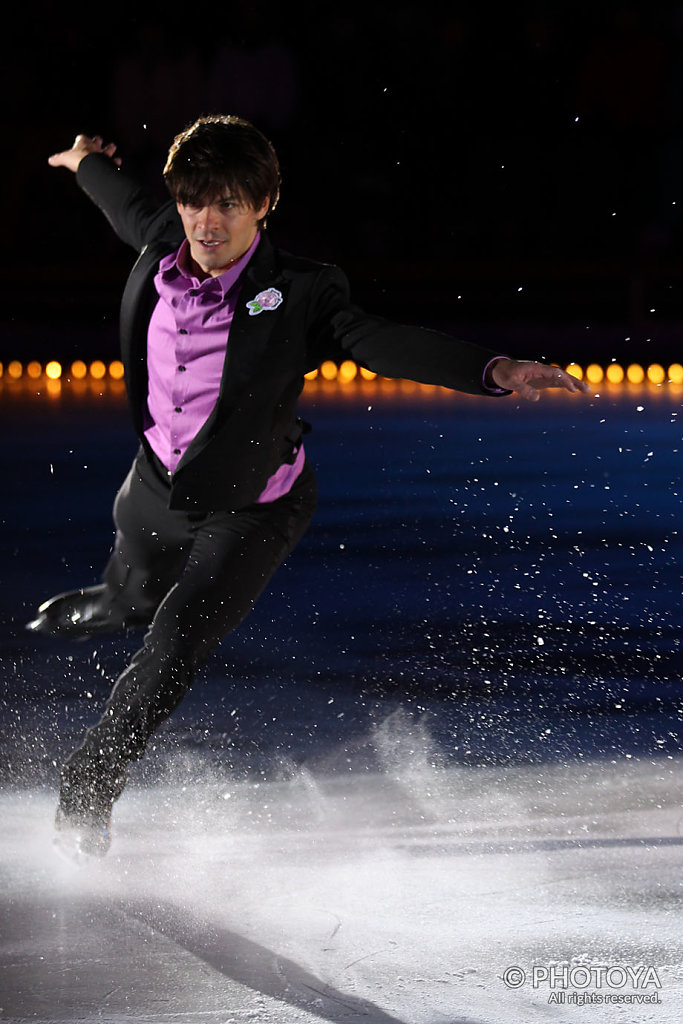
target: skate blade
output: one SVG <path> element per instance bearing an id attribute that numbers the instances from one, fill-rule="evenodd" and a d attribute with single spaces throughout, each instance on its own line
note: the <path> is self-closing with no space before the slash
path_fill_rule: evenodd
<path id="1" fill-rule="evenodd" d="M 26 623 L 24 627 L 26 630 L 34 632 L 42 631 L 47 621 L 47 617 L 41 614 L 34 619 Z"/>
<path id="2" fill-rule="evenodd" d="M 61 859 L 72 865 L 83 866 L 95 864 L 104 858 L 109 848 L 109 841 L 100 845 L 93 845 L 92 841 L 75 830 L 67 833 L 58 832 L 53 839 L 53 849 Z"/>
<path id="3" fill-rule="evenodd" d="M 79 843 L 68 840 L 61 836 L 55 836 L 52 843 L 53 850 L 60 859 L 71 866 L 83 867 L 94 859 L 83 853 Z"/>

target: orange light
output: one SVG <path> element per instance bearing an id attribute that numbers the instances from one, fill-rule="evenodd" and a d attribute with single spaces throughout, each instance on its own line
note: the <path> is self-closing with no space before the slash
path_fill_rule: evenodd
<path id="1" fill-rule="evenodd" d="M 350 360 L 345 360 L 340 366 L 338 372 L 338 378 L 341 383 L 350 383 L 357 375 L 358 369 L 356 363 Z"/>
<path id="2" fill-rule="evenodd" d="M 2 362 L 0 362 L 0 378 L 3 376 L 4 372 L 4 367 Z"/>
<path id="3" fill-rule="evenodd" d="M 337 365 L 333 361 L 329 360 L 322 363 L 320 367 L 320 373 L 324 380 L 331 381 L 336 380 L 338 373 Z"/>
<path id="4" fill-rule="evenodd" d="M 632 384 L 640 384 L 646 381 L 659 386 L 668 381 L 674 384 L 683 384 L 683 363 L 675 362 L 666 367 L 660 363 L 645 364 L 633 363 L 625 368 L 617 363 L 611 363 L 604 367 L 592 362 L 584 368 L 580 364 L 570 363 L 565 368 L 567 373 L 577 379 L 585 379 L 593 385 L 605 380 L 612 384 L 619 384 L 626 380 Z M 320 367 L 305 374 L 305 379 L 310 382 L 319 378 L 329 382 L 334 381 L 345 384 L 357 379 L 373 382 L 378 377 L 374 371 L 359 366 L 352 360 L 346 360 L 338 366 L 333 360 L 327 360 Z M 51 360 L 43 367 L 39 361 L 33 360 L 24 365 L 20 360 L 13 360 L 6 364 L 0 363 L 0 378 L 20 379 L 24 374 L 35 381 L 44 374 L 50 381 L 60 381 L 66 371 L 58 360 Z M 70 376 L 75 380 L 81 380 L 89 375 L 99 381 L 107 376 L 116 381 L 123 380 L 124 370 L 121 360 L 110 361 L 108 365 L 101 360 L 94 360 L 88 365 L 79 358 L 70 365 Z M 408 393 L 415 389 L 414 382 L 402 381 L 399 386 L 401 391 Z"/>
<path id="5" fill-rule="evenodd" d="M 604 374 L 603 368 L 599 365 L 594 363 L 587 366 L 585 374 L 586 380 L 590 383 L 595 384 L 599 383 L 603 380 Z"/>

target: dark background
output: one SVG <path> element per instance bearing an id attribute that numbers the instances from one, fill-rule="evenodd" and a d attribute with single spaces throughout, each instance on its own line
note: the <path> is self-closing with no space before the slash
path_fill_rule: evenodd
<path id="1" fill-rule="evenodd" d="M 683 5 L 616 3 L 470 3 L 276 4 L 255 2 L 204 6 L 125 2 L 108 9 L 86 4 L 28 3 L 7 14 L 2 69 L 4 105 L 2 219 L 5 232 L 0 329 L 0 358 L 114 354 L 118 297 L 132 257 L 62 171 L 47 167 L 47 155 L 70 144 L 78 130 L 116 141 L 125 166 L 161 192 L 160 173 L 172 136 L 201 113 L 234 112 L 251 119 L 271 137 L 281 157 L 284 181 L 281 205 L 270 226 L 276 242 L 294 251 L 342 264 L 351 278 L 356 302 L 391 317 L 447 328 L 475 340 L 497 341 L 516 355 L 559 359 L 679 359 L 683 303 L 681 246 L 683 199 Z"/>

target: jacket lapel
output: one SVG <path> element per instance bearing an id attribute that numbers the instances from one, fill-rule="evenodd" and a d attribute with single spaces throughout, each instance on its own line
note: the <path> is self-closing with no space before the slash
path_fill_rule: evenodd
<path id="1" fill-rule="evenodd" d="M 275 266 L 272 247 L 268 239 L 264 234 L 251 262 L 245 270 L 237 303 L 230 330 L 219 398 L 217 406 L 229 407 L 240 392 L 263 356 L 286 305 L 285 281 Z M 282 297 L 282 301 L 276 308 L 265 308 L 254 314 L 247 305 L 263 292 L 276 288 Z"/>
<path id="2" fill-rule="evenodd" d="M 181 464 L 190 460 L 204 446 L 215 430 L 230 412 L 262 359 L 277 325 L 286 307 L 288 282 L 276 267 L 272 245 L 264 233 L 258 247 L 243 276 L 237 303 L 230 329 L 218 400 L 212 412 L 189 446 L 181 460 Z M 252 316 L 247 304 L 262 292 L 271 288 L 277 289 L 282 296 L 282 302 L 275 308 L 267 308 Z"/>

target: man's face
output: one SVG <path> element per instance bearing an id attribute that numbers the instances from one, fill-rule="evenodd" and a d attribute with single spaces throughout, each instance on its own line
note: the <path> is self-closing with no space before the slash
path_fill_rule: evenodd
<path id="1" fill-rule="evenodd" d="M 260 209 L 256 210 L 238 198 L 226 194 L 207 205 L 199 206 L 176 204 L 190 247 L 190 253 L 195 263 L 205 275 L 215 277 L 223 273 L 248 250 L 258 231 L 258 222 L 267 213 L 269 202 L 266 198 Z"/>

